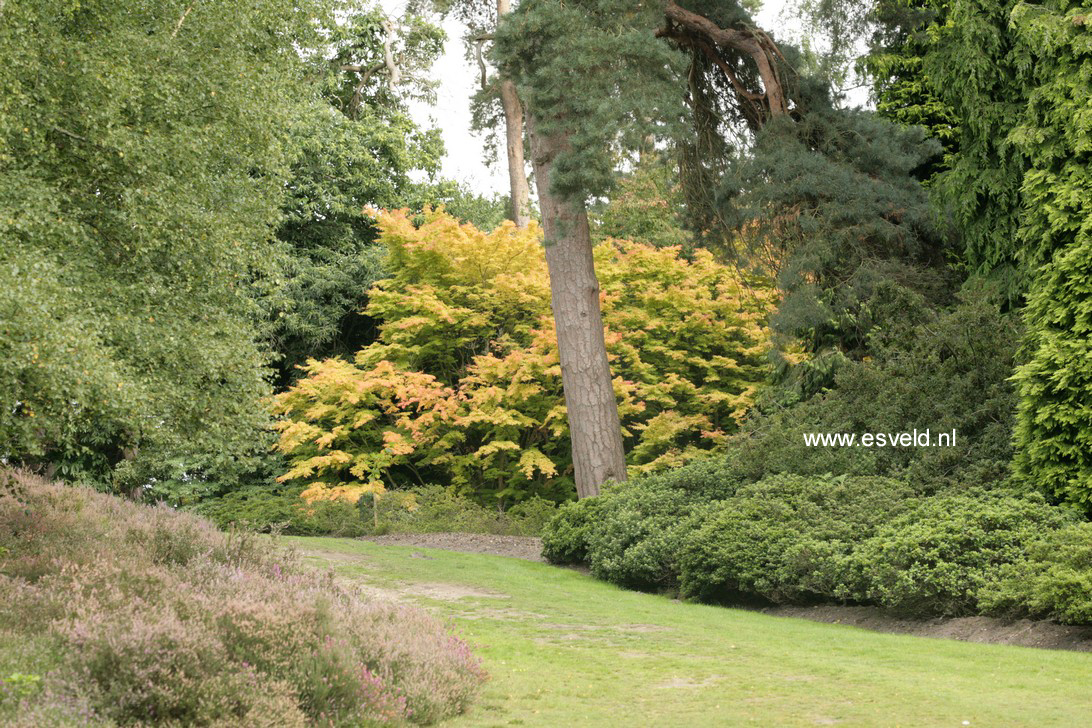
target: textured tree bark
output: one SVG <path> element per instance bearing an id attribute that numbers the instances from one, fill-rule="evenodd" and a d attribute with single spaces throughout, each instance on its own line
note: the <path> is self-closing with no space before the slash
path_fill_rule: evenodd
<path id="1" fill-rule="evenodd" d="M 510 217 L 521 229 L 530 223 L 530 192 L 526 174 L 524 154 L 524 110 L 514 83 L 506 79 L 502 79 L 500 85 L 500 95 L 505 118 L 506 148 L 510 187 Z M 497 17 L 499 23 L 502 16 L 510 12 L 510 0 L 497 0 Z"/>
<path id="2" fill-rule="evenodd" d="M 597 495 L 602 484 L 608 481 L 622 482 L 626 479 L 625 461 L 617 403 L 605 347 L 604 331 L 588 221 L 583 200 L 559 197 L 551 189 L 551 173 L 556 155 L 568 146 L 567 138 L 561 135 L 538 135 L 533 114 L 528 116 L 533 166 L 545 232 L 545 251 L 550 277 L 552 307 L 556 325 L 564 393 L 570 432 L 577 493 L 579 498 Z"/>

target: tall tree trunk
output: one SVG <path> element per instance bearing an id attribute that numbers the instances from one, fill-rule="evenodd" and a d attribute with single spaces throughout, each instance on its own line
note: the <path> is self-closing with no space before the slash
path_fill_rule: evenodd
<path id="1" fill-rule="evenodd" d="M 530 223 L 530 210 L 529 185 L 527 180 L 524 156 L 524 110 L 514 83 L 506 79 L 502 79 L 500 85 L 500 93 L 506 128 L 506 148 L 510 187 L 510 217 L 521 229 Z M 510 0 L 497 0 L 497 19 L 499 24 L 501 18 L 510 12 Z"/>
<path id="2" fill-rule="evenodd" d="M 510 185 L 510 216 L 521 229 L 530 223 L 530 191 L 525 169 L 523 130 L 523 109 L 513 82 L 509 80 L 502 80 L 500 86 L 501 100 L 505 118 L 507 159 Z"/>
<path id="3" fill-rule="evenodd" d="M 549 271 L 553 314 L 555 319 L 578 498 L 596 495 L 605 481 L 625 481 L 626 473 L 619 415 L 605 346 L 604 331 L 588 221 L 583 200 L 559 197 L 551 189 L 551 172 L 556 155 L 569 146 L 565 135 L 538 135 L 533 113 L 528 116 L 533 164 L 545 235 L 545 254 Z"/>

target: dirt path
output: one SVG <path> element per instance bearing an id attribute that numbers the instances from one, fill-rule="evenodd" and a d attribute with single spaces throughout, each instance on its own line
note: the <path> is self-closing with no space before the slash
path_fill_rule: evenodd
<path id="1" fill-rule="evenodd" d="M 899 618 L 872 607 L 824 605 L 809 607 L 783 606 L 766 608 L 759 611 L 775 616 L 807 619 L 813 621 L 849 625 L 880 632 L 950 639 L 991 644 L 1001 644 L 1092 652 L 1092 626 L 1068 626 L 1045 621 L 1020 620 L 1009 621 L 986 617 L 970 617 L 922 620 Z M 511 557 L 530 561 L 543 562 L 541 538 L 462 533 L 428 533 L 424 534 L 391 534 L 363 539 L 381 544 L 392 544 Z"/>
<path id="2" fill-rule="evenodd" d="M 545 561 L 541 555 L 542 543 L 540 538 L 532 537 L 446 532 L 447 533 L 389 534 L 381 536 L 365 537 L 361 539 L 381 544 L 391 544 L 430 548 L 470 553 L 479 553 L 510 557 L 539 562 Z"/>
<path id="3" fill-rule="evenodd" d="M 906 619 L 893 616 L 873 607 L 824 605 L 811 607 L 781 606 L 762 609 L 762 613 L 783 617 L 802 618 L 820 622 L 849 625 L 886 633 L 942 638 L 979 643 L 1015 645 L 1019 646 L 1092 652 L 1092 626 L 1073 626 L 1044 621 L 1022 620 L 1010 621 L 987 617 L 940 618 L 926 620 Z"/>

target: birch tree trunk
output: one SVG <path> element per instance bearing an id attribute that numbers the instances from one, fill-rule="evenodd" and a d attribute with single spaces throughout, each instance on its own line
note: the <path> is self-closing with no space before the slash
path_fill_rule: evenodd
<path id="1" fill-rule="evenodd" d="M 528 116 L 533 164 L 545 235 L 545 254 L 549 271 L 553 314 L 555 319 L 578 498 L 597 495 L 602 484 L 608 481 L 622 482 L 626 479 L 625 461 L 617 403 L 605 346 L 604 331 L 588 221 L 583 200 L 559 197 L 551 189 L 551 174 L 555 156 L 569 145 L 564 135 L 537 135 L 533 114 Z"/>

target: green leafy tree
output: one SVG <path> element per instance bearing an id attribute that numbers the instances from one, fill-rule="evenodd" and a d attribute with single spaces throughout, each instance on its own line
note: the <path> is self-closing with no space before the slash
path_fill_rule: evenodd
<path id="1" fill-rule="evenodd" d="M 683 209 L 683 194 L 672 159 L 666 155 L 643 154 L 632 170 L 622 175 L 608 201 L 594 206 L 589 210 L 594 234 L 597 238 L 616 238 L 636 240 L 661 247 L 680 246 L 686 249 L 692 248 L 694 236 L 684 226 L 679 211 Z"/>
<path id="2" fill-rule="evenodd" d="M 1001 313 L 996 292 L 978 287 L 964 291 L 957 306 L 937 311 L 919 301 L 904 300 L 903 316 L 872 335 L 869 358 L 842 363 L 828 388 L 803 401 L 789 396 L 784 387 L 770 389 L 751 412 L 732 448 L 735 468 L 750 481 L 775 473 L 880 475 L 900 478 L 922 492 L 980 484 L 991 488 L 1006 481 L 1013 454 L 1011 436 L 1017 401 L 1014 383 L 1010 381 L 1022 332 L 1016 313 Z M 805 433 L 826 432 L 856 433 L 909 431 L 957 432 L 956 447 L 900 448 L 808 447 L 804 439 Z"/>
<path id="3" fill-rule="evenodd" d="M 527 227 L 533 215 L 525 157 L 525 110 L 516 87 L 511 79 L 492 73 L 484 47 L 493 40 L 493 33 L 500 21 L 511 12 L 511 0 L 431 0 L 431 5 L 442 14 L 458 18 L 466 27 L 465 41 L 468 55 L 477 62 L 480 75 L 479 88 L 472 98 L 471 105 L 474 130 L 487 133 L 489 156 L 493 155 L 499 143 L 498 128 L 504 126 L 504 152 L 509 178 L 508 217 L 521 227 Z"/>
<path id="4" fill-rule="evenodd" d="M 374 244 L 378 233 L 367 208 L 419 207 L 440 197 L 434 181 L 444 152 L 438 129 L 420 129 L 409 117 L 407 100 L 430 97 L 434 82 L 425 74 L 442 50 L 443 32 L 412 10 L 396 21 L 388 18 L 375 6 L 356 9 L 336 27 L 321 49 L 325 56 L 315 66 L 320 95 L 289 127 L 289 142 L 296 155 L 291 167 L 284 217 L 276 232 L 283 252 L 283 275 L 265 303 L 273 323 L 272 344 L 278 356 L 276 383 L 279 389 L 289 384 L 307 358 L 350 354 L 375 339 L 375 322 L 363 314 L 370 285 L 384 275 L 381 250 Z"/>
<path id="5" fill-rule="evenodd" d="M 444 210 L 462 222 L 467 223 L 484 232 L 489 232 L 500 226 L 508 217 L 510 206 L 509 196 L 501 194 L 485 195 L 474 192 L 468 185 L 449 180 L 441 180 L 429 190 L 428 198 L 431 205 L 436 207 L 443 206 Z"/>
<path id="6" fill-rule="evenodd" d="M 919 179 L 928 182 L 939 172 L 947 168 L 950 156 L 958 151 L 959 121 L 952 107 L 943 100 L 925 70 L 924 57 L 933 45 L 937 29 L 945 23 L 949 7 L 947 0 L 878 0 L 870 11 L 873 27 L 869 53 L 859 60 L 859 67 L 872 80 L 872 92 L 878 114 L 906 126 L 920 126 L 927 130 L 928 135 L 941 143 L 945 153 L 943 158 L 930 157 L 915 172 Z"/>
<path id="7" fill-rule="evenodd" d="M 272 281 L 270 238 L 279 218 L 291 155 L 286 133 L 307 91 L 305 49 L 316 47 L 315 28 L 330 17 L 325 3 L 267 0 L 251 3 L 165 1 L 154 3 L 94 0 L 81 2 L 7 2 L 0 14 L 0 240 L 0 454 L 6 459 L 133 487 L 175 473 L 230 467 L 260 442 L 267 420 L 267 362 L 252 286 Z"/>

